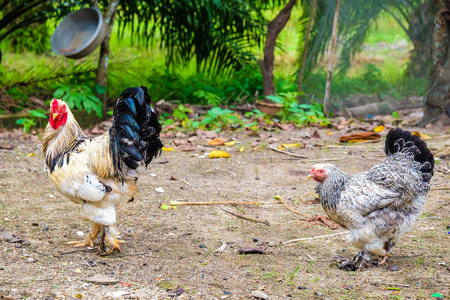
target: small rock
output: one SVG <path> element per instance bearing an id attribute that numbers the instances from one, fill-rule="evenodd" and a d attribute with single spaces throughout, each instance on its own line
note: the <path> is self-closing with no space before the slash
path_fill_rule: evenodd
<path id="1" fill-rule="evenodd" d="M 253 238 L 252 241 L 254 242 L 258 242 L 260 240 L 256 238 Z"/>
<path id="2" fill-rule="evenodd" d="M 316 295 L 319 297 L 323 296 L 323 293 L 319 292 L 316 292 Z"/>
<path id="3" fill-rule="evenodd" d="M 307 288 L 308 287 L 300 286 L 297 288 L 301 290 L 306 290 Z"/>
<path id="4" fill-rule="evenodd" d="M 389 271 L 399 271 L 399 268 L 396 266 L 391 266 L 389 269 Z"/>
<path id="5" fill-rule="evenodd" d="M 89 267 L 93 267 L 97 264 L 95 260 L 89 260 L 88 259 L 87 264 Z"/>
<path id="6" fill-rule="evenodd" d="M 28 262 L 32 263 L 33 261 L 34 263 L 34 259 L 32 258 L 28 258 L 27 261 Z"/>
<path id="7" fill-rule="evenodd" d="M 80 231 L 79 232 L 78 230 L 76 234 L 81 237 L 84 236 L 84 232 Z"/>
<path id="8" fill-rule="evenodd" d="M 5 268 L 4 267 L 0 267 L 0 270 L 5 270 Z"/>
<path id="9" fill-rule="evenodd" d="M 252 296 L 258 299 L 269 299 L 269 297 L 264 293 L 260 291 L 252 291 Z"/>
<path id="10" fill-rule="evenodd" d="M 104 285 L 119 283 L 120 281 L 112 277 L 96 274 L 96 275 L 84 279 L 85 282 Z"/>
<path id="11" fill-rule="evenodd" d="M 112 292 L 111 295 L 114 299 L 116 299 L 128 294 L 129 294 L 129 292 L 123 291 L 114 291 L 116 292 Z"/>

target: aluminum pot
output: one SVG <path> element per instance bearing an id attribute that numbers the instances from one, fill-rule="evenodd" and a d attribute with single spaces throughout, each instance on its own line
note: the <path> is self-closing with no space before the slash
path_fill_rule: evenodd
<path id="1" fill-rule="evenodd" d="M 62 20 L 55 30 L 51 37 L 51 42 L 52 50 L 56 53 L 71 58 L 81 58 L 90 54 L 101 44 L 105 37 L 106 32 L 101 11 L 97 8 L 84 8 L 70 13 Z"/>

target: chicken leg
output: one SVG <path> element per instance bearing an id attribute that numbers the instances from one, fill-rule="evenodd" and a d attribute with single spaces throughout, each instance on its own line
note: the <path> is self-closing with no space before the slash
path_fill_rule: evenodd
<path id="1" fill-rule="evenodd" d="M 102 228 L 102 225 L 95 223 L 94 224 L 89 234 L 85 240 L 79 241 L 71 241 L 66 243 L 69 245 L 74 245 L 74 247 L 83 247 L 87 246 L 92 247 L 94 246 L 94 242 L 100 229 Z"/>
<path id="2" fill-rule="evenodd" d="M 387 257 L 391 258 L 393 255 L 388 253 L 386 254 L 382 257 L 382 260 L 377 264 L 379 265 L 383 265 L 386 261 Z"/>
<path id="3" fill-rule="evenodd" d="M 103 234 L 101 240 L 100 246 L 99 247 L 99 251 L 100 255 L 108 255 L 110 254 L 115 250 L 121 253 L 121 249 L 119 245 L 125 243 L 125 241 L 117 239 L 116 236 L 119 234 L 113 226 L 103 226 Z"/>

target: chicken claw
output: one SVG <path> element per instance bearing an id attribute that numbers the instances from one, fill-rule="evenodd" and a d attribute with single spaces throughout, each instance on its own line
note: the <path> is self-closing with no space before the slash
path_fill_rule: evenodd
<path id="1" fill-rule="evenodd" d="M 394 256 L 391 254 L 386 254 L 386 256 L 385 254 L 380 262 L 378 262 L 378 265 L 383 265 L 386 261 L 387 257 L 391 258 L 392 257 Z"/>
<path id="2" fill-rule="evenodd" d="M 89 237 L 85 240 L 79 241 L 72 241 L 65 243 L 68 245 L 74 245 L 74 247 L 83 247 L 87 246 L 92 247 L 94 246 L 93 242 Z"/>
<path id="3" fill-rule="evenodd" d="M 71 241 L 66 243 L 69 245 L 76 245 L 73 247 L 83 247 L 87 246 L 92 247 L 94 246 L 94 242 L 100 229 L 102 228 L 102 225 L 98 224 L 94 224 L 94 225 L 91 230 L 88 237 L 83 241 Z"/>

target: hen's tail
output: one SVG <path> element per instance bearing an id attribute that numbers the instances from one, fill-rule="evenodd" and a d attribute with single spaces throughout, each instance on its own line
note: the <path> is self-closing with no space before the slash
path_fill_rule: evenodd
<path id="1" fill-rule="evenodd" d="M 129 168 L 135 170 L 142 161 L 147 166 L 153 158 L 157 156 L 163 146 L 159 136 L 162 128 L 158 120 L 158 114 L 150 105 L 151 99 L 145 86 L 137 87 L 129 88 L 122 92 L 115 106 L 113 117 L 113 124 L 109 131 L 110 139 L 110 146 L 112 153 L 114 167 L 119 178 L 123 180 L 123 163 Z"/>
<path id="2" fill-rule="evenodd" d="M 390 130 L 386 138 L 385 148 L 384 150 L 387 156 L 389 156 L 399 152 L 406 153 L 414 153 L 414 160 L 422 164 L 420 171 L 422 172 L 424 177 L 424 181 L 429 181 L 433 175 L 434 161 L 433 155 L 427 147 L 426 142 L 422 141 L 419 136 L 415 135 L 408 131 L 404 131 L 400 128 L 396 128 Z"/>

